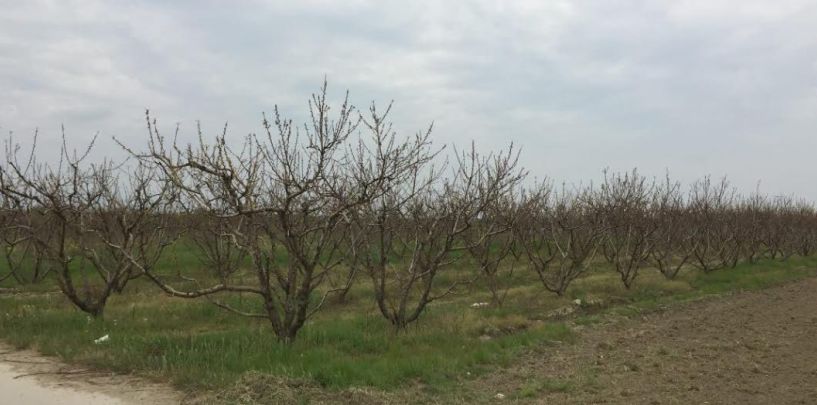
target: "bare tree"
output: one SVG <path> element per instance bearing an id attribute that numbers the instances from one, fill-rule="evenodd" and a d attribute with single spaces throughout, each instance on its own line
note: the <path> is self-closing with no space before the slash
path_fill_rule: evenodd
<path id="1" fill-rule="evenodd" d="M 78 227 L 83 223 L 89 207 L 101 194 L 93 181 L 91 170 L 80 166 L 92 148 L 92 143 L 82 155 L 70 154 L 66 147 L 63 147 L 60 161 L 56 167 L 38 164 L 33 160 L 34 152 L 24 165 L 18 158 L 19 147 L 10 148 L 2 184 L 2 193 L 10 198 L 24 201 L 42 211 L 44 223 L 49 230 L 47 238 L 40 233 L 30 232 L 28 237 L 35 241 L 49 266 L 54 268 L 58 284 L 64 295 L 78 308 L 94 316 L 101 316 L 109 294 L 96 283 L 90 282 L 87 277 L 89 273 L 85 267 L 86 261 L 78 242 L 83 231 Z M 77 288 L 74 274 L 81 277 L 81 291 Z"/>
<path id="2" fill-rule="evenodd" d="M 736 203 L 732 217 L 734 222 L 734 230 L 735 236 L 738 240 L 737 244 L 740 249 L 736 256 L 742 256 L 747 263 L 755 263 L 762 256 L 764 251 L 763 240 L 763 226 L 767 222 L 768 208 L 768 198 L 758 192 L 749 196 L 741 199 Z M 736 264 L 739 258 L 733 258 Z"/>
<path id="3" fill-rule="evenodd" d="M 691 231 L 696 239 L 692 252 L 693 263 L 704 272 L 710 272 L 723 267 L 722 255 L 729 245 L 734 235 L 725 216 L 731 206 L 734 196 L 734 191 L 727 180 L 723 179 L 717 183 L 713 183 L 708 176 L 693 183 L 690 190 L 689 199 L 689 223 L 692 227 Z"/>
<path id="4" fill-rule="evenodd" d="M 653 185 L 647 183 L 646 179 L 634 170 L 630 173 L 612 174 L 606 172 L 596 200 L 598 205 L 596 209 L 600 210 L 605 219 L 605 232 L 602 244 L 602 251 L 606 259 L 619 274 L 624 287 L 630 289 L 637 277 L 639 269 L 647 262 L 652 252 L 657 223 L 649 207 L 652 197 Z"/>
<path id="5" fill-rule="evenodd" d="M 0 283 L 8 279 L 13 277 L 17 278 L 18 268 L 16 265 L 14 251 L 17 245 L 21 242 L 14 231 L 17 229 L 16 224 L 19 210 L 11 199 L 0 193 L 0 233 L 2 233 L 2 239 L 4 252 L 4 256 L 6 260 L 6 266 L 5 273 L 0 272 Z"/>
<path id="6" fill-rule="evenodd" d="M 517 230 L 522 248 L 532 268 L 537 274 L 545 289 L 562 297 L 572 282 L 586 271 L 588 264 L 596 257 L 604 230 L 603 218 L 595 208 L 596 204 L 594 191 L 590 187 L 572 192 L 563 186 L 561 192 L 554 195 L 549 185 L 543 184 L 525 197 L 523 220 L 519 221 Z"/>
<path id="7" fill-rule="evenodd" d="M 32 212 L 24 201 L 15 199 L 0 195 L 3 201 L 0 210 L 0 244 L 2 244 L 6 274 L 0 273 L 0 282 L 12 278 L 18 285 L 25 285 L 42 281 L 48 273 L 44 267 L 37 246 L 29 235 L 29 231 L 42 232 L 34 229 L 41 224 L 35 223 L 36 213 Z"/>
<path id="8" fill-rule="evenodd" d="M 525 174 L 516 168 L 518 155 L 510 148 L 508 152 L 482 157 L 472 147 L 471 152 L 459 154 L 450 177 L 444 179 L 436 169 L 427 166 L 433 153 L 426 149 L 404 175 L 389 183 L 381 196 L 371 201 L 356 215 L 357 231 L 364 242 L 361 262 L 372 280 L 377 304 L 381 314 L 400 331 L 418 319 L 429 303 L 453 293 L 458 286 L 472 282 L 470 278 L 439 282 L 438 274 L 456 263 L 469 248 L 484 254 L 481 259 L 489 265 L 497 260 L 493 254 L 479 249 L 490 239 L 506 231 L 503 226 L 493 224 L 487 213 L 491 205 L 508 197 Z M 473 228 L 476 233 L 465 236 Z"/>
<path id="9" fill-rule="evenodd" d="M 7 277 L 12 277 L 18 285 L 36 284 L 48 277 L 49 269 L 45 264 L 39 246 L 32 238 L 29 232 L 41 235 L 46 239 L 50 237 L 48 230 L 42 228 L 43 224 L 39 217 L 38 213 L 29 208 L 18 207 L 10 210 L 8 220 L 2 232 L 3 253 L 8 271 Z M 5 276 L 0 276 L 1 280 Z"/>
<path id="10" fill-rule="evenodd" d="M 793 226 L 792 239 L 792 248 L 801 256 L 806 257 L 812 255 L 817 247 L 817 211 L 815 211 L 814 205 L 804 200 L 800 200 L 795 205 L 793 214 L 794 218 L 792 222 Z"/>
<path id="11" fill-rule="evenodd" d="M 84 254 L 106 281 L 109 288 L 116 292 L 122 292 L 129 281 L 142 276 L 144 269 L 152 269 L 159 261 L 165 249 L 176 242 L 180 235 L 177 229 L 168 225 L 172 220 L 176 195 L 171 185 L 159 177 L 155 170 L 140 163 L 128 169 L 128 175 L 118 176 L 111 171 L 115 168 L 110 166 L 97 167 L 93 174 L 100 190 L 100 198 L 95 199 L 90 207 L 89 215 L 82 229 L 83 235 L 81 244 Z"/>
<path id="12" fill-rule="evenodd" d="M 247 262 L 247 251 L 241 248 L 234 243 L 231 233 L 234 229 L 240 228 L 241 218 L 236 217 L 213 215 L 208 212 L 196 211 L 186 211 L 183 216 L 185 223 L 179 233 L 184 235 L 184 240 L 190 241 L 198 253 L 197 257 L 202 265 L 210 274 L 214 278 L 224 284 L 228 283 Z M 182 274 L 178 274 L 182 278 L 187 277 Z"/>
<path id="13" fill-rule="evenodd" d="M 762 241 L 765 248 L 767 257 L 773 259 L 784 258 L 786 241 L 789 231 L 787 222 L 784 218 L 786 212 L 790 207 L 792 203 L 790 198 L 781 196 L 770 200 L 766 206 L 764 218 Z"/>
<path id="14" fill-rule="evenodd" d="M 38 247 L 31 236 L 32 233 L 48 236 L 50 233 L 42 229 L 43 221 L 37 209 L 27 200 L 10 193 L 5 193 L 0 190 L 0 243 L 3 247 L 3 252 L 7 273 L 0 275 L 0 281 L 12 278 L 20 285 L 41 282 L 48 274 L 47 268 L 43 265 L 42 256 L 38 251 Z M 26 186 L 19 181 L 5 162 L 0 162 L 0 185 L 11 190 L 27 190 Z M 9 139 L 5 146 L 6 156 L 12 156 L 19 147 Z M 28 165 L 34 164 L 33 148 L 28 158 Z M 33 138 L 36 145 L 37 131 Z"/>
<path id="15" fill-rule="evenodd" d="M 665 182 L 656 188 L 650 210 L 656 222 L 655 231 L 652 236 L 651 261 L 666 278 L 674 279 L 684 265 L 688 263 L 696 240 L 689 230 L 687 212 L 680 189 L 680 183 L 672 181 L 667 175 Z"/>
<path id="16" fill-rule="evenodd" d="M 521 206 L 513 192 L 488 202 L 482 215 L 477 218 L 469 229 L 463 235 L 464 242 L 470 256 L 475 262 L 477 270 L 483 280 L 491 295 L 491 303 L 496 306 L 502 306 L 507 295 L 510 281 L 514 273 L 515 264 L 513 258 L 517 243 L 516 234 L 513 230 L 517 228 L 517 222 L 521 220 Z"/>
<path id="17" fill-rule="evenodd" d="M 775 221 L 773 227 L 775 228 L 772 232 L 780 234 L 779 238 L 780 244 L 778 248 L 779 256 L 780 260 L 784 261 L 797 254 L 801 245 L 798 236 L 800 232 L 799 226 L 802 222 L 802 218 L 798 214 L 798 203 L 794 197 L 777 197 Z"/>
<path id="18" fill-rule="evenodd" d="M 55 166 L 37 163 L 32 155 L 26 162 L 18 159 L 19 148 L 10 148 L 0 185 L 3 195 L 26 207 L 27 223 L 16 225 L 27 233 L 21 237 L 34 244 L 38 254 L 53 273 L 62 292 L 78 309 L 100 318 L 112 292 L 121 292 L 129 281 L 139 275 L 133 271 L 130 260 L 119 252 L 126 252 L 145 267 L 157 260 L 163 247 L 161 242 L 157 242 L 155 224 L 148 221 L 155 218 L 153 211 L 165 198 L 163 188 L 151 189 L 155 186 L 149 173 L 140 169 L 134 171 L 130 182 L 121 182 L 116 173 L 118 166 L 108 161 L 93 165 L 86 161 L 93 148 L 93 140 L 82 153 L 70 152 L 64 141 L 59 162 Z"/>
<path id="19" fill-rule="evenodd" d="M 555 218 L 557 212 L 564 213 L 568 204 L 560 207 L 551 207 L 552 187 L 548 181 L 543 181 L 524 193 L 520 204 L 522 212 L 520 216 L 524 219 L 515 224 L 514 231 L 519 241 L 519 248 L 527 259 L 530 267 L 536 272 L 546 289 L 559 295 L 563 294 L 567 286 L 578 273 L 574 275 L 562 270 L 566 269 L 560 266 L 556 273 L 549 277 L 549 267 L 558 254 L 560 238 L 556 237 L 556 231 L 559 225 Z M 563 203 L 569 203 L 565 199 Z"/>
<path id="20" fill-rule="evenodd" d="M 256 311 L 249 311 L 216 301 L 217 305 L 241 315 L 267 319 L 280 341 L 292 342 L 308 318 L 319 310 L 334 289 L 325 290 L 318 299 L 313 296 L 343 261 L 340 251 L 344 240 L 342 229 L 353 209 L 372 200 L 384 188 L 382 184 L 406 171 L 406 162 L 394 159 L 416 155 L 416 150 L 427 143 L 427 136 L 403 141 L 387 135 L 374 137 L 380 144 L 372 146 L 361 141 L 356 147 L 350 140 L 362 119 L 346 98 L 332 119 L 325 84 L 309 101 L 310 122 L 301 127 L 282 117 L 276 106 L 272 120 L 264 119 L 265 134 L 245 138 L 243 145 L 234 151 L 227 143 L 226 130 L 211 144 L 206 142 L 199 129 L 199 145 L 182 147 L 160 135 L 154 122 L 147 120 L 150 138 L 147 152 L 131 152 L 141 160 L 154 165 L 181 191 L 184 204 L 218 218 L 234 218 L 221 233 L 248 257 L 257 281 L 239 286 L 227 278 L 212 286 L 191 291 L 181 291 L 168 284 L 162 275 L 144 269 L 147 275 L 166 292 L 177 297 L 193 298 L 220 293 L 248 293 L 258 295 L 264 304 Z M 377 155 L 378 165 L 371 165 L 369 147 L 388 149 L 388 153 Z M 373 107 L 371 111 L 376 121 L 382 118 Z"/>

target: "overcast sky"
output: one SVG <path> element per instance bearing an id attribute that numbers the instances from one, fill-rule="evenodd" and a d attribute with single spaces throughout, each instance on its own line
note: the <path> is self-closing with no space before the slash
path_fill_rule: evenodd
<path id="1" fill-rule="evenodd" d="M 144 109 L 149 108 L 167 132 L 178 122 L 190 134 L 200 119 L 206 134 L 216 134 L 228 121 L 234 138 L 260 131 L 261 113 L 278 104 L 286 114 L 303 118 L 308 97 L 327 75 L 333 98 L 340 98 L 348 88 L 356 106 L 395 101 L 393 120 L 408 135 L 435 121 L 434 143 L 465 146 L 473 140 L 480 150 L 498 149 L 511 141 L 523 147 L 522 162 L 536 175 L 572 182 L 599 178 L 602 169 L 624 170 L 636 167 L 646 174 L 660 176 L 666 170 L 684 182 L 707 174 L 726 175 L 744 191 L 752 191 L 759 180 L 764 192 L 817 197 L 817 2 L 796 0 L 540 1 L 171 1 L 0 1 L 0 131 L 24 142 L 38 126 L 48 154 L 64 123 L 69 141 L 79 146 L 97 131 L 101 133 L 99 155 L 120 153 L 109 137 L 115 136 L 137 146 L 144 138 Z"/>

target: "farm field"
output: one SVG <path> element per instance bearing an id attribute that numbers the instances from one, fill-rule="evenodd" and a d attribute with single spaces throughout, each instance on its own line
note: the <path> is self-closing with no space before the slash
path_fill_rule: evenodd
<path id="1" fill-rule="evenodd" d="M 551 180 L 529 180 L 515 147 L 482 155 L 473 147 L 450 158 L 432 145 L 429 131 L 402 139 L 392 131 L 385 112 L 372 107 L 366 117 L 344 100 L 332 119 L 326 82 L 308 103 L 312 119 L 302 140 L 277 110 L 273 124 L 265 119 L 266 137 L 248 136 L 239 148 L 227 142 L 226 134 L 185 147 L 164 137 L 147 113 L 148 140 L 141 150 L 121 145 L 131 158 L 121 162 L 92 162 L 93 143 L 80 155 L 63 146 L 60 165 L 36 162 L 36 146 L 26 155 L 17 147 L 8 149 L 5 162 L 0 162 L 0 340 L 17 348 L 32 349 L 74 367 L 131 375 L 176 388 L 186 403 L 467 403 L 503 400 L 536 401 L 555 393 L 567 394 L 562 399 L 596 401 L 613 385 L 625 387 L 606 371 L 601 353 L 595 367 L 585 361 L 587 339 L 606 334 L 608 318 L 636 317 L 679 303 L 772 287 L 817 275 L 817 208 L 805 199 L 740 192 L 726 179 L 701 178 L 685 186 L 669 177 L 649 178 L 636 171 L 604 172 L 601 184 L 558 186 Z M 626 349 L 620 369 L 645 370 L 637 346 Z M 685 343 L 655 350 L 665 353 L 690 353 Z M 570 359 L 557 375 L 549 370 L 562 362 L 548 359 L 553 354 Z M 610 330 L 612 342 L 600 341 L 601 346 L 624 345 L 615 328 Z M 370 139 L 354 138 L 359 126 L 364 126 Z M 544 357 L 545 369 L 523 366 Z M 617 393 L 626 396 L 641 389 L 635 385 Z"/>
<path id="2" fill-rule="evenodd" d="M 817 135 L 817 1 L 785 0 L 779 2 L 690 0 L 681 2 L 465 1 L 387 3 L 374 1 L 128 2 L 31 0 L 3 3 L 0 19 L 0 241 L 0 405 L 543 404 L 817 404 L 817 192 L 814 165 Z"/>
<path id="3" fill-rule="evenodd" d="M 61 295 L 46 284 L 0 295 L 0 339 L 19 348 L 32 348 L 70 363 L 169 382 L 185 394 L 189 403 L 229 403 L 237 397 L 263 404 L 276 398 L 320 402 L 492 402 L 498 393 L 512 401 L 593 401 L 604 396 L 627 403 L 628 395 L 646 399 L 644 374 L 667 386 L 677 400 L 700 398 L 719 380 L 708 373 L 726 378 L 734 373 L 722 367 L 756 367 L 757 372 L 771 372 L 768 356 L 757 358 L 751 356 L 775 351 L 775 338 L 752 334 L 737 344 L 729 337 L 761 319 L 788 322 L 779 312 L 805 306 L 817 267 L 817 259 L 793 257 L 786 262 L 768 260 L 707 273 L 685 268 L 674 280 L 667 280 L 655 269 L 644 269 L 636 285 L 625 290 L 614 272 L 599 267 L 575 281 L 563 298 L 543 291 L 534 273 L 521 268 L 512 274 L 511 292 L 502 307 L 476 305 L 491 298 L 478 284 L 434 303 L 417 324 L 398 332 L 377 313 L 365 281 L 357 284 L 342 303 L 332 303 L 308 322 L 298 340 L 289 346 L 277 340 L 266 322 L 237 317 L 204 300 L 186 300 L 164 296 L 155 286 L 139 278 L 110 301 L 103 319 L 94 319 L 72 308 Z M 715 369 L 692 371 L 697 361 L 707 361 L 731 355 L 741 357 L 744 362 L 720 361 Z M 768 335 L 777 330 L 799 335 L 807 320 L 782 329 L 773 321 L 759 331 Z M 195 266 L 187 250 L 178 250 L 164 266 Z M 761 289 L 784 284 L 772 290 L 721 299 L 711 297 Z M 233 304 L 251 306 L 252 297 L 236 297 Z M 710 337 L 722 323 L 724 336 Z M 93 340 L 108 334 L 108 341 L 96 345 Z M 467 262 L 457 272 L 468 272 Z"/>
<path id="4" fill-rule="evenodd" d="M 817 206 L 800 197 L 741 192 L 725 178 L 702 177 L 686 185 L 668 176 L 660 179 L 633 171 L 602 171 L 602 182 L 570 185 L 537 178 L 519 164 L 520 151 L 511 145 L 497 152 L 480 153 L 475 147 L 446 154 L 431 142 L 431 126 L 412 137 L 399 137 L 388 122 L 389 107 L 360 112 L 346 99 L 334 107 L 325 82 L 307 104 L 312 120 L 298 129 L 277 110 L 262 122 L 266 134 L 246 136 L 239 145 L 227 139 L 227 133 L 186 145 L 161 134 L 157 121 L 146 112 L 147 140 L 140 146 L 119 145 L 128 158 L 95 162 L 93 141 L 80 154 L 63 143 L 59 163 L 39 162 L 36 144 L 27 151 L 9 141 L 5 161 L 0 161 L 0 341 L 92 370 L 132 375 L 176 387 L 188 403 L 465 403 L 502 400 L 533 401 L 555 392 L 568 394 L 563 399 L 597 401 L 596 392 L 611 398 L 607 385 L 627 386 L 606 375 L 601 353 L 595 366 L 585 364 L 586 340 L 604 333 L 608 317 L 639 316 L 675 303 L 772 287 L 816 275 L 817 263 Z M 579 354 L 559 374 L 543 378 L 518 367 L 545 358 L 575 344 Z M 647 366 L 631 355 L 650 355 L 636 346 L 626 349 L 621 369 L 644 370 Z M 657 351 L 692 353 L 681 343 Z M 622 345 L 613 328 L 608 346 Z M 625 397 L 641 389 L 633 385 L 618 393 Z M 546 360 L 545 370 L 565 362 Z M 583 337 L 581 330 L 593 326 L 595 332 Z"/>
<path id="5" fill-rule="evenodd" d="M 812 309 L 817 302 L 817 280 L 810 278 L 802 281 L 768 289 L 690 302 L 629 319 L 617 318 L 578 331 L 576 343 L 525 356 L 507 370 L 481 380 L 471 386 L 477 393 L 471 396 L 479 399 L 487 395 L 485 387 L 501 387 L 523 403 L 572 404 L 602 403 L 639 404 L 674 404 L 707 403 L 727 404 L 814 403 L 817 399 L 817 370 L 815 364 L 817 320 Z"/>

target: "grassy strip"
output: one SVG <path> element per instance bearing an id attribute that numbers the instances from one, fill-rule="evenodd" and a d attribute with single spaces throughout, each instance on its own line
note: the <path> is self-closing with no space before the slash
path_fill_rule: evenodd
<path id="1" fill-rule="evenodd" d="M 364 282 L 345 304 L 334 304 L 309 323 L 293 347 L 279 345 L 264 322 L 237 317 L 224 312 L 205 301 L 184 301 L 161 296 L 152 286 L 139 282 L 123 295 L 114 297 L 103 320 L 94 320 L 72 309 L 59 294 L 34 293 L 0 296 L 0 338 L 19 347 L 31 347 L 64 360 L 121 372 L 134 372 L 171 382 L 184 389 L 223 389 L 249 371 L 310 380 L 332 390 L 361 385 L 386 390 L 420 384 L 430 393 L 451 389 L 459 379 L 477 376 L 489 370 L 510 364 L 524 349 L 552 341 L 570 341 L 574 335 L 563 322 L 549 320 L 550 311 L 572 305 L 573 298 L 597 303 L 602 310 L 623 312 L 647 309 L 673 301 L 744 290 L 760 289 L 815 275 L 816 258 L 794 258 L 787 262 L 767 261 L 704 274 L 690 269 L 671 282 L 653 271 L 644 271 L 635 289 L 623 290 L 614 273 L 603 271 L 589 274 L 576 282 L 563 299 L 545 292 L 531 275 L 520 272 L 513 281 L 508 300 L 502 308 L 470 308 L 470 304 L 487 300 L 486 294 L 476 286 L 470 293 L 454 296 L 433 305 L 417 325 L 402 333 L 396 333 L 375 311 Z M 559 381 L 530 387 L 529 391 L 571 389 L 569 384 Z M 93 340 L 108 333 L 110 341 L 96 345 Z M 235 305 L 252 306 L 251 298 L 244 298 Z M 578 318 L 583 322 L 592 322 L 592 316 Z"/>

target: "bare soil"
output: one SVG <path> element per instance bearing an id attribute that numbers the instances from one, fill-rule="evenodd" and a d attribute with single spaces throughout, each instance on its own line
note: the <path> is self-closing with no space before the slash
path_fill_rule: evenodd
<path id="1" fill-rule="evenodd" d="M 817 404 L 817 279 L 807 279 L 766 290 L 690 302 L 635 318 L 613 317 L 589 327 L 578 326 L 578 342 L 529 354 L 517 365 L 469 383 L 465 390 L 477 394 L 471 398 L 479 401 L 504 395 L 506 402 L 608 404 Z"/>
<path id="2" fill-rule="evenodd" d="M 178 404 L 182 398 L 181 394 L 167 386 L 150 382 L 143 379 L 130 376 L 113 374 L 66 364 L 54 358 L 43 356 L 31 350 L 15 350 L 0 343 L 0 404 L 27 404 L 102 405 L 163 405 Z"/>

